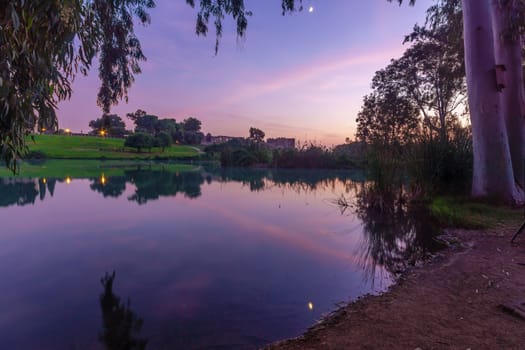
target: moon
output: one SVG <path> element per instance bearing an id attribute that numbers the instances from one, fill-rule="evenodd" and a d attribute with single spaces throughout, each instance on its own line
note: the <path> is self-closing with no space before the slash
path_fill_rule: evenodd
<path id="1" fill-rule="evenodd" d="M 308 8 L 308 12 L 311 13 L 315 12 L 314 11 L 314 7 L 312 6 L 311 6 Z"/>

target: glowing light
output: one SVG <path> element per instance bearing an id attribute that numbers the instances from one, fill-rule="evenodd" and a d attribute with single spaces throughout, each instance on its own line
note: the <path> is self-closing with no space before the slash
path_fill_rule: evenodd
<path id="1" fill-rule="evenodd" d="M 100 133 L 101 136 L 105 136 L 106 133 L 105 130 L 101 130 Z"/>
<path id="2" fill-rule="evenodd" d="M 70 132 L 71 134 L 71 130 L 68 128 L 66 128 L 65 131 L 65 133 L 69 134 Z"/>
<path id="3" fill-rule="evenodd" d="M 309 310 L 313 310 L 314 306 L 312 302 L 309 302 L 308 304 L 308 308 Z"/>
<path id="4" fill-rule="evenodd" d="M 67 185 L 71 184 L 72 181 L 70 177 L 67 177 L 66 180 L 66 184 L 69 184 Z"/>
<path id="5" fill-rule="evenodd" d="M 46 128 L 41 128 L 41 131 L 44 132 L 46 131 Z"/>
<path id="6" fill-rule="evenodd" d="M 47 183 L 47 179 L 45 178 L 43 178 L 42 181 L 43 184 L 46 184 Z"/>
<path id="7" fill-rule="evenodd" d="M 104 174 L 103 175 L 102 173 L 101 178 L 100 180 L 102 185 L 105 185 L 107 180 Z"/>
<path id="8" fill-rule="evenodd" d="M 311 13 L 315 12 L 314 11 L 314 7 L 312 6 L 311 6 L 308 8 L 308 12 Z"/>

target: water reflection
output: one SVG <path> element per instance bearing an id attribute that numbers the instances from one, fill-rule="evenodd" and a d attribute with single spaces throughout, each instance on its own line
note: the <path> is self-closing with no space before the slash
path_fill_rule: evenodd
<path id="1" fill-rule="evenodd" d="M 408 266 L 425 259 L 443 246 L 435 239 L 439 232 L 439 228 L 431 217 L 427 207 L 418 203 L 412 203 L 408 201 L 403 188 L 387 193 L 377 191 L 373 183 L 362 183 L 356 193 L 355 210 L 356 215 L 363 222 L 363 240 L 360 250 L 360 263 L 366 271 L 366 276 L 373 281 L 377 271 L 383 269 L 390 274 L 395 275 L 401 272 Z"/>
<path id="2" fill-rule="evenodd" d="M 166 170 L 155 170 L 151 171 L 137 170 L 128 170 L 125 172 L 127 181 L 134 185 L 136 189 L 134 194 L 127 199 L 136 202 L 140 204 L 144 204 L 152 200 L 156 200 L 160 197 L 174 197 L 179 193 L 188 198 L 198 198 L 201 194 L 201 186 L 204 182 L 203 174 L 199 171 L 173 172 Z"/>
<path id="3" fill-rule="evenodd" d="M 123 176 L 108 176 L 103 173 L 97 178 L 90 178 L 90 189 L 105 197 L 118 198 L 124 195 L 128 185 L 133 189 L 133 193 L 127 196 L 127 200 L 143 205 L 163 197 L 174 197 L 180 194 L 186 198 L 195 199 L 201 196 L 203 184 L 238 182 L 247 187 L 252 193 L 276 188 L 301 193 L 312 193 L 318 190 L 334 190 L 333 202 L 339 206 L 342 215 L 348 215 L 347 208 L 352 207 L 353 214 L 362 222 L 364 236 L 360 251 L 360 263 L 372 280 L 378 267 L 386 269 L 388 273 L 394 274 L 404 269 L 406 265 L 425 258 L 428 254 L 436 250 L 439 245 L 434 239 L 438 232 L 426 209 L 420 205 L 411 205 L 407 200 L 402 188 L 386 193 L 379 193 L 373 183 L 367 182 L 361 173 L 350 173 L 346 171 L 300 171 L 259 169 L 205 168 L 189 171 L 171 171 L 167 169 L 154 170 L 138 166 L 137 168 L 124 170 Z M 4 207 L 34 204 L 38 196 L 42 201 L 46 199 L 46 193 L 54 195 L 56 181 L 71 184 L 72 179 L 67 177 L 63 179 L 0 179 L 0 206 Z M 341 183 L 343 190 L 337 198 L 336 190 L 341 191 Z"/>
<path id="4" fill-rule="evenodd" d="M 13 206 L 11 205 L 24 206 L 30 204 L 34 204 L 36 199 L 39 194 L 39 190 L 35 183 L 35 180 L 22 180 L 2 179 L 0 182 L 0 206 L 4 207 Z M 41 191 L 45 193 L 45 188 L 41 188 Z M 41 195 L 40 198 L 43 199 L 46 195 Z"/>
<path id="5" fill-rule="evenodd" d="M 73 176 L 58 178 L 44 177 L 37 179 L 0 179 L 0 206 L 0 221 L 4 222 L 0 239 L 0 274 L 6 282 L 0 285 L 4 294 L 0 305 L 0 341 L 6 348 L 66 349 L 72 344 L 85 344 L 84 348 L 99 348 L 102 342 L 109 349 L 120 349 L 121 342 L 137 347 L 195 349 L 211 348 L 248 349 L 279 339 L 298 335 L 325 313 L 332 311 L 337 303 L 382 290 L 405 260 L 411 262 L 429 252 L 426 246 L 431 237 L 418 211 L 397 195 L 376 200 L 362 174 L 349 172 L 248 169 L 218 169 L 206 167 L 182 171 L 177 167 L 108 169 L 92 169 L 83 180 Z M 146 321 L 143 325 L 140 317 L 114 291 L 115 274 L 106 275 L 102 280 L 103 294 L 96 282 L 107 269 L 116 269 L 123 278 L 125 295 L 133 295 L 133 305 Z M 350 210 L 342 211 L 329 203 L 343 195 L 352 206 Z M 363 278 L 373 281 L 385 274 L 385 286 L 373 286 Z M 99 294 L 104 326 L 101 332 L 99 308 L 92 301 Z M 388 207 L 387 215 L 380 209 Z"/>
<path id="6" fill-rule="evenodd" d="M 221 169 L 207 168 L 190 171 L 171 171 L 167 169 L 155 170 L 138 167 L 136 169 L 124 170 L 124 176 L 109 176 L 102 173 L 97 178 L 89 178 L 91 190 L 100 194 L 104 197 L 118 198 L 124 195 L 128 184 L 133 186 L 135 192 L 127 199 L 142 205 L 163 197 L 174 197 L 179 194 L 192 199 L 200 197 L 202 193 L 201 187 L 205 183 L 209 184 L 215 181 L 220 183 L 237 182 L 249 187 L 250 192 L 261 191 L 271 189 L 276 187 L 293 191 L 297 193 L 308 192 L 314 192 L 318 189 L 335 189 L 336 185 L 341 182 L 345 184 L 345 192 L 349 193 L 355 190 L 355 182 L 365 181 L 360 173 L 316 171 L 297 172 L 288 170 L 248 169 Z M 43 201 L 46 197 L 46 189 L 53 196 L 56 182 L 64 182 L 70 185 L 73 180 L 70 176 L 60 179 L 37 178 L 33 179 L 22 179 L 0 178 L 0 192 L 3 196 L 0 200 L 0 208 L 15 205 L 21 206 L 34 203 L 38 196 Z"/>
<path id="7" fill-rule="evenodd" d="M 335 189 L 337 183 L 343 183 L 345 188 L 345 193 L 350 193 L 354 187 L 355 183 L 361 183 L 365 181 L 364 173 L 358 171 L 354 172 L 333 170 L 329 171 L 317 170 L 311 171 L 299 171 L 280 169 L 282 170 L 252 169 L 221 168 L 212 172 L 214 180 L 225 182 L 239 182 L 249 187 L 250 191 L 259 191 L 275 187 L 292 190 L 297 193 L 306 192 L 314 192 L 318 189 Z"/>
<path id="8" fill-rule="evenodd" d="M 143 325 L 143 321 L 131 308 L 129 299 L 125 304 L 113 291 L 113 285 L 115 277 L 115 271 L 111 274 L 107 273 L 101 280 L 104 291 L 100 296 L 100 305 L 102 313 L 103 328 L 103 332 L 99 337 L 100 342 L 105 345 L 106 350 L 145 350 L 148 342 L 147 338 L 141 338 L 139 334 Z"/>
<path id="9" fill-rule="evenodd" d="M 238 182 L 247 187 L 252 193 L 276 188 L 301 193 L 313 193 L 319 190 L 334 190 L 332 202 L 338 205 L 342 215 L 348 215 L 347 208 L 352 207 L 352 214 L 362 221 L 363 239 L 359 254 L 359 263 L 367 271 L 366 275 L 373 279 L 378 269 L 384 268 L 389 274 L 395 274 L 438 249 L 439 245 L 434 238 L 438 233 L 438 229 L 423 206 L 409 204 L 402 188 L 388 193 L 379 193 L 372 183 L 366 182 L 362 173 L 343 171 L 308 171 L 220 168 L 207 167 L 189 171 L 171 171 L 167 169 L 154 170 L 138 166 L 137 168 L 124 170 L 122 176 L 108 176 L 102 173 L 96 178 L 90 178 L 90 189 L 105 197 L 118 198 L 124 195 L 128 185 L 133 189 L 133 193 L 127 196 L 127 200 L 143 205 L 163 197 L 174 197 L 180 194 L 186 198 L 195 199 L 201 196 L 203 184 Z M 56 181 L 71 184 L 72 179 L 68 177 L 62 179 L 0 179 L 0 207 L 32 205 L 38 196 L 42 201 L 46 199 L 46 194 L 54 195 Z M 336 189 L 342 193 L 335 193 Z"/>
<path id="10" fill-rule="evenodd" d="M 125 192 L 126 188 L 126 184 L 127 180 L 125 176 L 116 176 L 108 178 L 104 176 L 99 177 L 101 178 L 91 180 L 90 189 L 103 195 L 104 198 L 109 197 L 117 198 L 121 196 Z"/>

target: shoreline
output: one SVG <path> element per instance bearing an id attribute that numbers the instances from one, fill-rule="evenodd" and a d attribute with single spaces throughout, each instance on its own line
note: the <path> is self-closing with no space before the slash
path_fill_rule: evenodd
<path id="1" fill-rule="evenodd" d="M 386 292 L 379 295 L 366 295 L 333 311 L 298 337 L 269 344 L 262 348 L 266 350 L 323 349 L 451 349 L 525 349 L 525 313 L 521 314 L 521 306 L 525 312 L 525 232 L 512 245 L 509 240 L 521 222 L 509 222 L 487 230 L 477 230 L 449 229 L 444 231 L 444 239 L 451 244 L 422 265 L 407 269 Z"/>

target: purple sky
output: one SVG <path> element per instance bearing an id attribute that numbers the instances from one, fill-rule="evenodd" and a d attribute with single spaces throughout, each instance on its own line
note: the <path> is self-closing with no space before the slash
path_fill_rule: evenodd
<path id="1" fill-rule="evenodd" d="M 368 93 L 371 79 L 374 73 L 403 52 L 402 37 L 409 33 L 416 22 L 423 24 L 426 10 L 434 1 L 418 0 L 415 7 L 402 6 L 382 0 L 304 0 L 306 7 L 313 6 L 315 10 L 281 16 L 280 0 L 246 0 L 247 6 L 255 14 L 250 18 L 246 40 L 237 41 L 233 25 L 226 24 L 218 56 L 214 56 L 214 33 L 210 32 L 208 39 L 194 35 L 195 11 L 185 4 L 185 0 L 157 0 L 157 7 L 151 11 L 152 23 L 146 27 L 137 27 L 137 32 L 148 60 L 142 64 L 143 73 L 138 76 L 129 93 L 129 103 L 122 102 L 111 111 L 121 115 L 131 129 L 131 123 L 124 115 L 139 108 L 151 114 L 181 120 L 192 115 L 203 121 L 203 130 L 214 135 L 247 136 L 250 126 L 265 130 L 267 137 L 294 137 L 299 140 L 317 141 L 329 145 L 343 143 L 346 136 L 353 137 L 355 130 L 355 119 L 364 95 Z M 101 113 L 95 102 L 99 84 L 96 69 L 88 77 L 77 77 L 72 100 L 60 103 L 59 118 L 60 127 L 87 132 L 89 120 L 100 117 Z"/>

